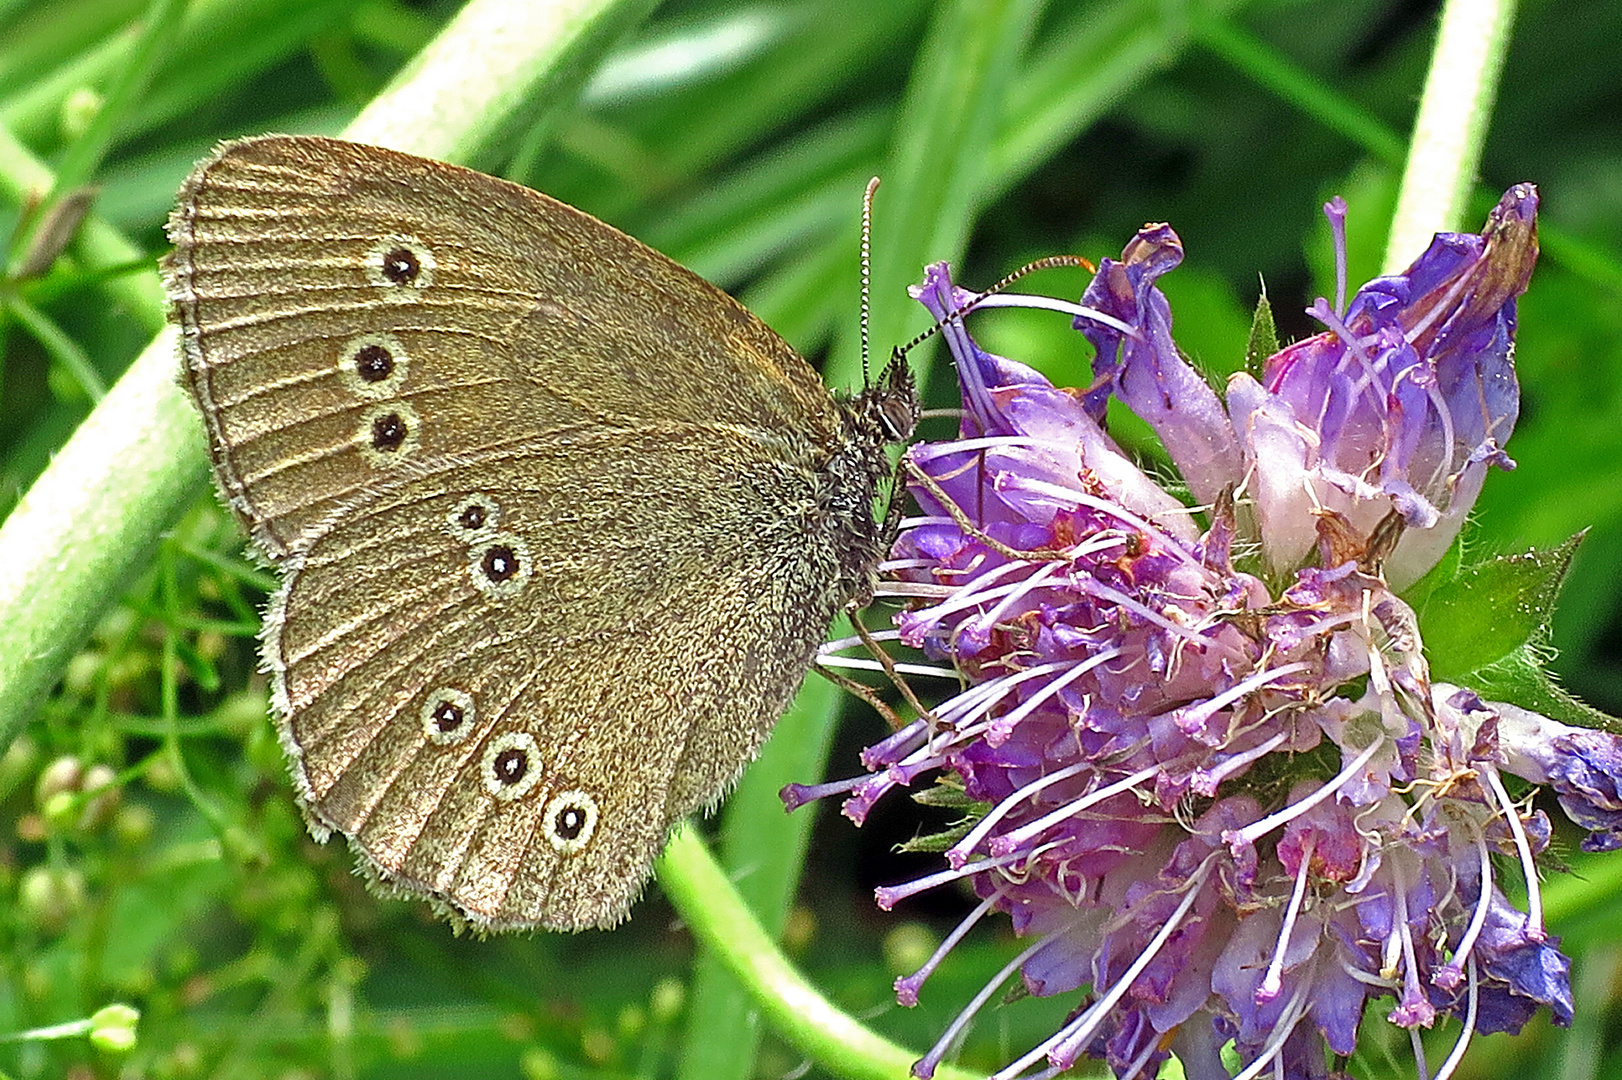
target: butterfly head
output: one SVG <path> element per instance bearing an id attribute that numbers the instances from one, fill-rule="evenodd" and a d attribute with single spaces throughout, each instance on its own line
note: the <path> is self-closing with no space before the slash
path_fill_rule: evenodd
<path id="1" fill-rule="evenodd" d="M 879 444 L 904 443 L 912 436 L 920 415 L 920 406 L 915 380 L 903 354 L 897 349 L 877 379 L 871 383 L 856 397 L 855 404 L 858 412 Z"/>

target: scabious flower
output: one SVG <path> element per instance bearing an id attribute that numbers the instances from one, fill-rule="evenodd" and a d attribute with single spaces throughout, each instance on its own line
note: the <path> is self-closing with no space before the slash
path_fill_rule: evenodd
<path id="1" fill-rule="evenodd" d="M 1225 402 L 1178 354 L 1159 277 L 1181 262 L 1181 242 L 1167 225 L 1148 226 L 1100 270 L 1071 314 L 1098 352 L 1086 391 L 1057 389 L 1033 369 L 979 349 L 964 324 L 973 297 L 934 265 L 914 293 L 940 323 L 959 371 L 964 413 L 958 438 L 909 450 L 910 491 L 923 513 L 903 523 L 880 593 L 907 600 L 895 634 L 960 679 L 962 690 L 864 753 L 866 776 L 784 792 L 790 806 L 838 791 L 857 825 L 881 795 L 933 775 L 980 806 L 946 850 L 943 870 L 878 892 L 881 908 L 926 889 L 966 880 L 981 902 L 920 970 L 896 982 L 899 1002 L 910 1006 L 944 955 L 982 917 L 1002 911 L 1028 944 L 966 1008 L 913 1070 L 927 1078 L 1003 980 L 1017 972 L 1030 993 L 1078 995 L 1065 1024 L 996 1075 L 1050 1077 L 1085 1056 L 1105 1060 L 1118 1078 L 1149 1077 L 1174 1053 L 1191 1079 L 1230 1077 L 1225 1047 L 1244 1077 L 1321 1077 L 1354 1048 L 1367 1001 L 1389 998 L 1386 1019 L 1412 1033 L 1420 1075 L 1450 1075 L 1472 1032 L 1516 1031 L 1542 1004 L 1563 1025 L 1573 1012 L 1567 962 L 1543 927 L 1535 858 L 1550 840 L 1549 822 L 1504 777 L 1551 785 L 1596 850 L 1622 845 L 1622 743 L 1430 679 L 1415 614 L 1394 589 L 1419 578 L 1452 542 L 1490 466 L 1512 467 L 1502 448 L 1515 422 L 1514 307 L 1536 261 L 1535 188 L 1521 184 L 1505 194 L 1481 234 L 1442 234 L 1405 273 L 1370 281 L 1344 310 L 1321 301 L 1309 311 L 1327 328 L 1229 381 Z M 1186 501 L 1139 468 L 1105 432 L 1105 406 L 1111 394 L 1153 426 L 1181 479 Z M 1451 1015 L 1465 1031 L 1436 1073 L 1428 1072 L 1417 1033 Z M 1497 883 L 1506 870 L 1524 880 L 1529 910 L 1516 910 Z M 1000 295 L 976 303 L 1064 307 L 1054 300 Z M 1326 206 L 1337 229 L 1345 206 Z"/>

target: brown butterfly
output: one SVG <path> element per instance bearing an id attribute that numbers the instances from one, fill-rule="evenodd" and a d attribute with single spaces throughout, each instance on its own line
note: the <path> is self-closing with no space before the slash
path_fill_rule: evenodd
<path id="1" fill-rule="evenodd" d="M 185 381 L 206 422 L 217 482 L 259 549 L 285 575 L 264 619 L 263 654 L 298 796 L 316 836 L 342 831 L 380 881 L 437 900 L 479 928 L 610 926 L 624 917 L 673 823 L 715 801 L 756 751 L 801 681 L 834 613 L 865 600 L 889 538 L 873 506 L 890 472 L 884 445 L 908 438 L 917 416 L 916 392 L 904 364 L 849 401 L 832 398 L 802 357 L 733 299 L 660 254 L 588 215 L 521 186 L 452 165 L 326 138 L 271 136 L 224 144 L 185 181 L 171 222 L 167 283 L 184 344 Z"/>

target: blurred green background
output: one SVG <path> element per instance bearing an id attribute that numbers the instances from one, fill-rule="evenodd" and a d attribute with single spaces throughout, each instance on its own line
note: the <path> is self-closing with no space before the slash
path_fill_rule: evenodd
<path id="1" fill-rule="evenodd" d="M 143 1009 L 138 1047 L 121 1057 L 73 1040 L 0 1043 L 0 1072 L 12 1077 L 710 1076 L 683 1054 L 703 1039 L 737 1035 L 748 1061 L 747 1022 L 720 1036 L 692 1008 L 693 942 L 655 887 L 614 933 L 459 938 L 417 904 L 368 895 L 341 844 L 313 845 L 297 816 L 255 668 L 255 612 L 269 583 L 208 491 L 106 616 L 45 707 L 0 760 L 0 1034 L 75 1019 L 117 999 Z M 956 280 L 982 286 L 1041 254 L 1113 255 L 1144 221 L 1170 221 L 1186 243 L 1187 262 L 1166 280 L 1180 346 L 1213 374 L 1239 367 L 1251 310 L 1264 284 L 1285 338 L 1314 331 L 1301 309 L 1334 286 L 1321 202 L 1338 192 L 1349 200 L 1352 285 L 1377 272 L 1407 133 L 1434 39 L 1436 5 L 1392 0 L 1063 1 L 1004 5 L 1019 19 L 1002 109 L 965 216 L 944 231 L 967 233 Z M 856 221 L 865 180 L 928 163 L 898 158 L 894 136 L 908 110 L 971 108 L 918 77 L 955 33 L 979 33 L 974 4 L 801 0 L 791 3 L 674 2 L 660 5 L 570 83 L 571 96 L 527 109 L 519 126 L 471 162 L 554 194 L 630 232 L 734 292 L 811 358 L 847 354 L 856 319 Z M 141 23 L 170 5 L 139 0 L 0 0 L 0 127 L 47 164 L 70 160 L 138 41 L 158 50 L 147 87 L 120 105 L 93 208 L 145 253 L 127 266 L 89 270 L 69 257 L 41 276 L 0 281 L 0 514 L 7 510 L 154 331 L 109 296 L 109 281 L 151 268 L 178 182 L 217 139 L 266 131 L 336 133 L 436 31 L 457 5 L 376 0 L 195 0 L 170 33 L 141 37 Z M 1469 230 L 1505 185 L 1531 179 L 1543 189 L 1544 257 L 1521 308 L 1522 420 L 1508 450 L 1521 467 L 1489 478 L 1470 543 L 1481 553 L 1552 545 L 1587 529 L 1552 639 L 1564 685 L 1600 708 L 1622 714 L 1622 151 L 1622 4 L 1533 0 L 1519 9 Z M 889 914 L 873 909 L 870 889 L 932 869 L 932 860 L 889 850 L 941 818 L 893 796 L 860 832 L 821 805 L 783 937 L 787 949 L 837 1004 L 920 1052 L 1015 948 L 1004 921 L 990 920 L 960 945 L 912 1011 L 895 1007 L 890 980 L 914 968 L 968 907 L 958 893 L 932 894 Z M 1574 960 L 1578 1025 L 1477 1040 L 1459 1076 L 1622 1076 L 1611 1007 L 1619 971 L 1615 924 L 1622 870 L 1571 855 L 1580 872 L 1550 886 L 1550 922 Z M 1060 318 L 1008 311 L 976 323 L 979 340 L 1073 385 L 1086 382 L 1088 355 Z M 989 1071 L 1041 1038 L 1076 1002 L 1017 1000 L 983 1014 L 960 1060 Z M 1410 1050 L 1372 1008 L 1355 1076 L 1413 1076 Z M 874 285 L 880 350 L 927 324 L 902 291 L 918 267 Z M 830 750 L 829 775 L 856 772 L 855 750 L 883 730 L 869 709 L 851 705 Z M 744 1075 L 796 1077 L 807 1063 L 769 1033 Z M 909 211 L 880 190 L 875 231 L 876 260 Z M 1056 270 L 1027 284 L 1075 296 L 1084 279 Z M 775 828 L 746 818 L 729 826 L 734 848 Z M 52 792 L 105 784 L 100 798 L 50 802 Z M 22 198 L 7 187 L 0 235 L 10 235 Z M 939 370 L 929 386 L 935 405 L 950 402 L 953 380 Z M 1435 1033 L 1433 1061 L 1453 1043 L 1457 1027 Z"/>

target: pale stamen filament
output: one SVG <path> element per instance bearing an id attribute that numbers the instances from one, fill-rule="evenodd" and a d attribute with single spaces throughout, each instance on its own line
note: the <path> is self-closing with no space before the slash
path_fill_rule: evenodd
<path id="1" fill-rule="evenodd" d="M 873 591 L 874 598 L 906 598 L 939 601 L 945 600 L 957 594 L 960 587 L 955 585 L 920 582 L 904 582 L 887 580 L 881 582 Z"/>
<path id="2" fill-rule="evenodd" d="M 1373 757 L 1384 744 L 1384 739 L 1377 738 L 1334 778 L 1303 799 L 1236 832 L 1235 839 L 1243 844 L 1252 844 L 1269 833 L 1308 811 L 1352 780 Z"/>
<path id="3" fill-rule="evenodd" d="M 1463 1023 L 1463 1029 L 1451 1052 L 1437 1072 L 1434 1080 L 1448 1080 L 1456 1070 L 1463 1057 L 1474 1034 L 1479 997 L 1476 959 L 1472 955 L 1466 965 L 1468 980 L 1467 1011 Z"/>
<path id="4" fill-rule="evenodd" d="M 931 1074 L 936 1064 L 943 1059 L 970 1021 L 1011 975 L 1042 948 L 1058 938 L 1056 934 L 1036 941 L 1012 959 L 995 975 L 982 988 L 946 1029 L 938 1040 L 914 1067 L 913 1072 L 915 1076 L 926 1076 Z"/>
<path id="5" fill-rule="evenodd" d="M 994 847 L 1006 850 L 1016 848 L 1051 827 L 1078 815 L 1111 797 L 1133 789 L 1137 785 L 1153 778 L 1160 772 L 1160 766 L 1154 765 L 1106 786 L 994 839 Z"/>
<path id="6" fill-rule="evenodd" d="M 1426 1000 L 1420 981 L 1419 967 L 1416 961 L 1409 915 L 1406 882 L 1402 874 L 1394 874 L 1394 887 L 1397 915 L 1397 928 L 1399 933 L 1405 969 L 1403 975 L 1405 996 L 1410 995 L 1421 1002 Z"/>
<path id="7" fill-rule="evenodd" d="M 989 912 L 1002 895 L 1000 889 L 985 899 L 949 933 L 939 946 L 918 970 L 909 975 L 896 980 L 895 989 L 903 1005 L 916 1005 L 918 990 L 951 950 L 956 946 L 975 924 Z"/>
<path id="8" fill-rule="evenodd" d="M 1316 838 L 1310 835 L 1302 854 L 1290 900 L 1286 909 L 1282 927 L 1274 953 L 1257 993 L 1257 1001 L 1269 1001 L 1276 997 L 1282 988 L 1282 970 L 1291 936 L 1304 900 Z"/>
<path id="9" fill-rule="evenodd" d="M 1235 1076 L 1232 1080 L 1253 1080 L 1270 1066 L 1277 1064 L 1281 1067 L 1282 1063 L 1278 1059 L 1286 1042 L 1305 1011 L 1306 986 L 1299 987 L 1282 1012 L 1270 1036 L 1255 1061 Z"/>
<path id="10" fill-rule="evenodd" d="M 1508 825 L 1514 838 L 1525 878 L 1528 902 L 1527 923 L 1527 934 L 1533 941 L 1543 941 L 1544 934 L 1540 883 L 1530 842 L 1526 834 L 1519 815 L 1496 769 L 1484 766 L 1480 772 L 1502 808 Z"/>
<path id="11" fill-rule="evenodd" d="M 1268 685 L 1286 678 L 1290 675 L 1310 669 L 1310 665 L 1304 662 L 1297 662 L 1279 667 L 1258 672 L 1237 683 L 1224 692 L 1186 709 L 1182 716 L 1193 719 L 1193 723 L 1201 724 L 1220 710 L 1238 702 L 1247 695 Z M 1181 718 L 1178 726 L 1184 726 Z"/>
<path id="12" fill-rule="evenodd" d="M 1419 1032 L 1419 1028 L 1408 1028 L 1412 1054 L 1415 1062 L 1416 1080 L 1429 1080 L 1428 1064 L 1425 1055 L 1424 1047 Z"/>
<path id="13" fill-rule="evenodd" d="M 1252 749 L 1235 755 L 1213 768 L 1196 770 L 1193 779 L 1194 790 L 1202 794 L 1213 794 L 1222 781 L 1270 753 L 1289 739 L 1289 732 L 1280 732 Z"/>
<path id="14" fill-rule="evenodd" d="M 995 605 L 974 618 L 980 633 L 988 633 L 1005 613 L 1027 597 L 1034 590 L 1043 586 L 1047 581 L 1068 569 L 1065 563 L 1050 562 L 1042 566 L 1029 576 L 1014 584 L 1008 593 Z"/>
<path id="15" fill-rule="evenodd" d="M 1135 980 L 1157 956 L 1166 943 L 1181 926 L 1184 918 L 1198 897 L 1214 862 L 1214 857 L 1207 857 L 1191 876 L 1186 886 L 1183 899 L 1139 955 L 1109 990 L 1070 1023 L 1032 1052 L 1047 1054 L 1055 1064 L 1072 1059 L 1077 1051 L 1086 1044 L 1127 992 Z M 1036 1059 L 1028 1055 L 998 1076 L 1016 1074 Z"/>
<path id="16" fill-rule="evenodd" d="M 971 876 L 976 873 L 1016 863 L 1026 857 L 1026 853 L 1014 852 L 1006 855 L 974 861 L 960 868 L 951 868 L 921 877 L 900 885 L 875 888 L 876 899 L 882 910 L 889 910 L 898 901 L 940 885 Z"/>
<path id="17" fill-rule="evenodd" d="M 1142 1075 L 1143 1070 L 1156 1051 L 1161 1048 L 1161 1039 L 1150 1039 L 1138 1056 L 1134 1059 L 1126 1073 L 1121 1076 L 1118 1080 L 1133 1080 Z M 1043 1073 L 1056 1075 L 1061 1070 L 1051 1068 Z"/>
<path id="18" fill-rule="evenodd" d="M 1020 485 L 1021 490 L 1047 495 L 1072 507 L 1085 507 L 1114 518 L 1149 537 L 1152 544 L 1160 546 L 1191 566 L 1202 567 L 1201 563 L 1181 543 L 1147 520 L 1133 513 L 1120 505 L 1104 499 L 1048 482 L 1026 479 Z"/>
<path id="19" fill-rule="evenodd" d="M 1018 788 L 995 806 L 959 841 L 945 855 L 950 864 L 959 865 L 1006 815 L 1020 803 L 1052 785 L 1061 782 L 1093 767 L 1093 762 L 1080 761 Z"/>
<path id="20" fill-rule="evenodd" d="M 1030 568 L 1034 564 L 1028 561 L 1012 561 L 983 572 L 970 585 L 948 586 L 952 598 L 918 614 L 925 615 L 930 622 L 939 622 L 945 617 L 959 611 L 973 608 L 996 599 L 1019 587 L 1019 582 L 997 588 L 986 588 L 994 582 L 1013 573 Z"/>
<path id="21" fill-rule="evenodd" d="M 1098 667 L 1123 654 L 1121 648 L 1111 648 L 1095 655 L 1080 663 L 1043 665 L 1054 670 L 1063 670 L 1067 665 L 1071 669 L 1050 682 L 1028 700 L 1007 714 L 993 720 L 991 726 L 1009 731 L 1048 700 L 1059 693 L 1066 687 Z"/>
<path id="22" fill-rule="evenodd" d="M 961 677 L 955 669 L 930 666 L 905 662 L 893 662 L 888 668 L 877 660 L 865 657 L 846 657 L 834 655 L 826 655 L 817 657 L 816 663 L 822 667 L 850 670 L 879 671 L 892 670 L 901 674 L 937 678 L 956 681 Z"/>
<path id="23" fill-rule="evenodd" d="M 1454 953 L 1453 960 L 1446 966 L 1456 971 L 1473 958 L 1474 945 L 1485 923 L 1490 905 L 1493 881 L 1489 850 L 1483 836 L 1479 834 L 1474 838 L 1480 861 L 1480 892 L 1471 920 Z"/>
<path id="24" fill-rule="evenodd" d="M 1394 983 L 1398 983 L 1399 965 L 1399 958 L 1401 951 L 1401 943 L 1397 929 L 1395 924 L 1387 935 L 1383 943 L 1382 967 L 1380 973 L 1382 977 Z"/>

